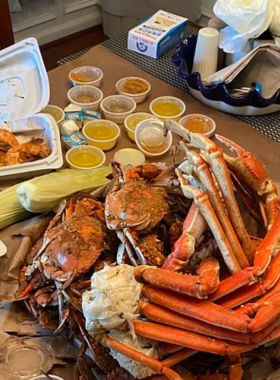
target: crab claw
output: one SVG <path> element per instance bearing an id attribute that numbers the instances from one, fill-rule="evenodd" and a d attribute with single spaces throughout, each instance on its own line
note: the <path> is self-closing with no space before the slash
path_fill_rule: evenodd
<path id="1" fill-rule="evenodd" d="M 276 187 L 273 181 L 269 177 L 265 169 L 258 159 L 250 152 L 247 151 L 234 142 L 220 135 L 215 135 L 216 139 L 227 146 L 231 151 L 235 152 L 237 156 L 235 158 L 224 153 L 224 158 L 230 169 L 237 178 L 240 188 L 240 182 L 244 188 L 245 188 L 245 192 L 250 192 L 256 200 L 260 207 L 261 212 L 266 228 L 270 229 L 274 222 L 279 211 L 278 206 L 279 200 Z"/>

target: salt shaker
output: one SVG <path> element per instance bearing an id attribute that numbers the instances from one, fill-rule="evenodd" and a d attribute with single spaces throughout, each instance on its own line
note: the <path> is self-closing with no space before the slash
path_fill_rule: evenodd
<path id="1" fill-rule="evenodd" d="M 206 27 L 199 30 L 195 52 L 194 57 L 192 72 L 199 72 L 202 80 L 217 71 L 218 52 L 219 40 L 219 31 L 213 28 Z"/>

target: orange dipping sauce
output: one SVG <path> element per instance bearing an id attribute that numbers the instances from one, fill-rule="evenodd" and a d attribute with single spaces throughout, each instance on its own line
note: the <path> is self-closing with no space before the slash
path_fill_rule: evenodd
<path id="1" fill-rule="evenodd" d="M 185 117 L 185 120 L 182 120 L 181 124 L 189 131 L 191 132 L 204 134 L 208 134 L 213 128 L 213 123 L 212 119 L 208 118 L 207 116 L 201 115 L 195 115 L 191 116 L 192 115 Z"/>

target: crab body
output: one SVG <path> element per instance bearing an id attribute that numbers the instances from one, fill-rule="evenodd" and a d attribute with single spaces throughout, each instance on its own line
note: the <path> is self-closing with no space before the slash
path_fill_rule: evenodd
<path id="1" fill-rule="evenodd" d="M 133 256 L 134 249 L 141 264 L 152 263 L 156 265 L 161 265 L 165 259 L 159 249 L 159 245 L 155 235 L 149 238 L 148 236 L 169 211 L 169 206 L 167 200 L 167 193 L 164 187 L 157 186 L 155 178 L 163 171 L 157 165 L 145 164 L 133 168 L 126 172 L 119 164 L 113 162 L 112 166 L 114 174 L 114 185 L 106 197 L 105 206 L 105 215 L 108 228 L 118 231 L 118 235 L 129 257 L 132 264 L 136 266 L 137 262 Z M 146 259 L 145 254 L 149 249 Z M 151 249 L 152 244 L 155 246 Z"/>
<path id="2" fill-rule="evenodd" d="M 104 207 L 102 203 L 90 198 L 77 199 L 72 215 L 67 220 L 48 231 L 46 236 L 51 240 L 44 253 L 56 263 L 64 272 L 75 271 L 75 277 L 79 277 L 83 273 L 87 271 L 96 261 L 100 255 L 106 248 L 106 243 L 105 239 L 106 235 L 104 213 Z"/>

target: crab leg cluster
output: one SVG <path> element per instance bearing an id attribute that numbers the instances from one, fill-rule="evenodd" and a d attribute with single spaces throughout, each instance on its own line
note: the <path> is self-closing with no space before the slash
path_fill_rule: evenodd
<path id="1" fill-rule="evenodd" d="M 140 305 L 140 312 L 148 321 L 134 320 L 134 328 L 137 335 L 173 345 L 175 354 L 171 355 L 170 364 L 178 363 L 180 353 L 187 355 L 200 351 L 229 356 L 246 352 L 280 337 L 279 317 L 280 313 L 280 250 L 280 218 L 277 192 L 275 186 L 256 157 L 246 152 L 236 144 L 220 136 L 219 140 L 232 148 L 238 154 L 237 158 L 226 156 L 221 149 L 211 140 L 201 135 L 188 132 L 172 120 L 165 123 L 167 129 L 179 134 L 190 143 L 192 149 L 186 149 L 187 162 L 183 163 L 176 171 L 184 195 L 194 201 L 184 225 L 182 236 L 175 244 L 173 252 L 169 255 L 162 268 L 143 266 L 135 268 L 134 273 L 135 279 L 143 283 L 142 295 L 145 300 Z M 247 231 L 233 191 L 241 187 L 236 185 L 237 178 L 246 183 L 243 187 L 252 189 L 252 200 L 258 195 L 261 214 L 267 233 L 256 250 Z M 209 226 L 230 275 L 227 279 L 219 282 L 219 264 L 213 257 L 202 261 L 197 270 L 196 275 L 183 274 L 186 265 L 196 249 L 196 241 Z M 178 379 L 175 374 L 164 371 L 167 360 L 157 365 L 157 372 L 164 373 L 169 379 Z M 149 361 L 140 353 L 133 353 L 133 359 L 139 362 L 143 361 L 149 367 Z M 242 371 L 239 367 L 235 376 L 230 373 L 230 379 L 241 379 Z M 196 186 L 189 184 L 189 175 L 195 178 Z M 233 183 L 230 170 L 235 173 Z M 122 352 L 126 355 L 126 349 L 122 346 Z M 199 149 L 199 153 L 192 148 Z"/>
<path id="2" fill-rule="evenodd" d="M 239 155 L 235 158 L 224 153 L 223 156 L 230 170 L 233 174 L 232 178 L 235 185 L 240 191 L 242 189 L 243 199 L 248 202 L 248 192 L 251 193 L 251 197 L 254 198 L 259 206 L 263 222 L 268 231 L 272 226 L 278 213 L 279 205 L 279 201 L 276 187 L 272 180 L 268 176 L 263 166 L 251 152 L 247 152 L 241 147 L 232 141 L 224 137 L 225 136 L 216 135 L 217 140 L 221 142 Z M 255 178 L 250 174 L 254 173 Z"/>

